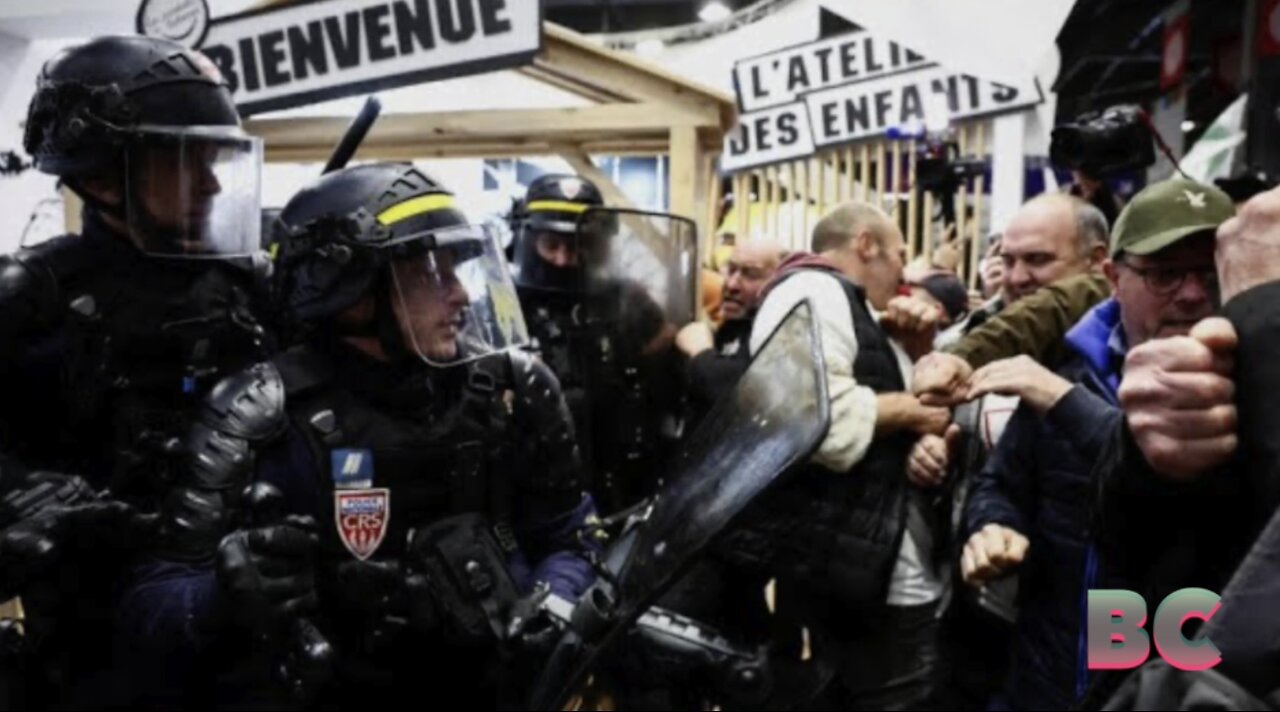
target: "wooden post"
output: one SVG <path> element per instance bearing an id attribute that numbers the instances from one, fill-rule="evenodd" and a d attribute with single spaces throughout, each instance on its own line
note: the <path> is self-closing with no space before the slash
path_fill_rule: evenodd
<path id="1" fill-rule="evenodd" d="M 695 127 L 673 127 L 670 132 L 670 168 L 669 185 L 670 207 L 673 214 L 695 220 L 699 217 L 696 203 L 698 160 L 698 148 L 697 133 Z"/>
<path id="2" fill-rule="evenodd" d="M 909 165 L 908 188 L 909 192 L 908 205 L 908 222 L 907 239 L 910 256 L 913 257 L 923 249 L 918 242 L 920 232 L 918 224 L 919 210 L 919 204 L 917 184 L 917 147 L 916 140 L 912 139 L 909 145 L 909 152 L 908 161 Z"/>
<path id="3" fill-rule="evenodd" d="M 955 197 L 956 215 L 956 223 L 953 227 L 955 238 L 961 245 L 967 236 L 968 219 L 967 215 L 968 209 L 968 191 L 967 182 L 961 184 Z M 968 150 L 971 143 L 969 139 L 972 128 L 972 124 L 962 124 L 959 129 L 958 136 L 959 155 L 963 158 L 968 157 Z"/>
<path id="4" fill-rule="evenodd" d="M 800 183 L 796 178 L 796 161 L 787 161 L 787 200 L 782 205 L 787 217 L 787 238 L 795 242 L 796 232 L 796 218 L 795 203 L 799 201 Z"/>
<path id="5" fill-rule="evenodd" d="M 860 147 L 859 179 L 861 184 L 858 193 L 858 200 L 865 202 L 870 201 L 870 157 L 869 144 L 865 142 Z"/>
<path id="6" fill-rule="evenodd" d="M 766 178 L 769 183 L 769 202 L 764 208 L 764 214 L 768 216 L 765 222 L 770 239 L 782 239 L 782 226 L 778 220 L 778 166 L 770 166 L 765 172 Z"/>
<path id="7" fill-rule="evenodd" d="M 902 142 L 899 140 L 892 140 L 892 190 L 884 193 L 887 197 L 891 195 L 892 205 L 891 214 L 895 223 L 899 221 L 900 202 L 897 195 L 899 187 L 902 185 L 901 174 L 902 159 L 901 146 Z"/>
<path id="8" fill-rule="evenodd" d="M 825 154 L 820 156 L 817 165 L 817 176 L 818 190 L 817 197 L 816 212 L 820 219 L 826 213 L 827 197 L 827 162 L 828 156 L 835 156 L 835 154 Z M 836 158 L 838 167 L 838 156 Z"/>
<path id="9" fill-rule="evenodd" d="M 851 146 L 845 150 L 845 169 L 844 192 L 841 198 L 841 202 L 848 202 L 854 200 L 855 196 L 856 174 L 855 164 L 856 165 L 854 148 Z"/>
<path id="10" fill-rule="evenodd" d="M 876 143 L 876 196 L 873 202 L 877 207 L 884 208 L 884 200 L 886 192 L 886 148 L 884 140 L 878 140 Z"/>
<path id="11" fill-rule="evenodd" d="M 971 291 L 978 289 L 979 265 L 982 256 L 984 239 L 987 231 L 982 225 L 982 217 L 986 179 L 984 174 L 978 178 L 976 183 L 975 208 L 975 234 L 970 245 L 968 285 Z M 990 122 L 984 121 L 978 125 L 977 154 L 981 159 L 988 154 L 987 137 L 987 127 Z"/>
<path id="12" fill-rule="evenodd" d="M 927 261 L 932 258 L 933 243 L 932 235 L 933 229 L 933 219 L 935 208 L 933 195 L 931 192 L 924 195 L 924 218 L 922 224 L 922 237 L 923 253 Z"/>
<path id="13" fill-rule="evenodd" d="M 751 203 L 750 196 L 750 187 L 751 175 L 747 173 L 739 173 L 734 175 L 734 205 L 736 221 L 735 234 L 737 243 L 745 242 L 750 228 L 748 222 Z"/>

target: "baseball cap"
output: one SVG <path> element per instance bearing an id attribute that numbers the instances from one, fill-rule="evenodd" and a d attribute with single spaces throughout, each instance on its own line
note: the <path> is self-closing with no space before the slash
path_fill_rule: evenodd
<path id="1" fill-rule="evenodd" d="M 1163 249 L 1186 237 L 1207 231 L 1216 231 L 1220 224 L 1235 216 L 1235 206 L 1230 197 L 1218 188 L 1182 178 L 1175 178 L 1151 185 L 1135 195 L 1119 216 L 1112 230 L 1110 254 L 1113 258 L 1122 253 L 1148 255 Z"/>

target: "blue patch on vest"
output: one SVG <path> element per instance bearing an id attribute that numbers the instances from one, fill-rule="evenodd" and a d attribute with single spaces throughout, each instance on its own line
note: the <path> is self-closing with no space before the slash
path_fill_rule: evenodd
<path id="1" fill-rule="evenodd" d="M 374 474 L 373 451 L 366 449 L 338 449 L 331 451 L 331 476 L 336 487 L 343 489 L 360 489 L 372 487 Z"/>

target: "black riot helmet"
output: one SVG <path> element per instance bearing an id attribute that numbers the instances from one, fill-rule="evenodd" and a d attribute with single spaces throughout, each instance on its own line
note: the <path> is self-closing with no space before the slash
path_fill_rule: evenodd
<path id="1" fill-rule="evenodd" d="M 516 281 L 521 287 L 564 292 L 576 292 L 582 290 L 582 268 L 585 255 L 594 246 L 585 244 L 578 228 L 583 214 L 592 209 L 603 207 L 604 201 L 598 188 L 589 181 L 573 175 L 550 174 L 539 177 L 528 188 L 525 199 L 517 209 L 514 228 L 515 242 Z"/>
<path id="2" fill-rule="evenodd" d="M 245 134 L 225 80 L 209 59 L 170 40 L 140 36 L 100 37 L 62 51 L 43 66 L 28 113 L 23 145 L 40 171 L 61 177 L 91 208 L 116 217 L 128 226 L 131 239 L 146 253 L 160 256 L 219 257 L 252 255 L 259 248 L 259 182 L 262 152 L 260 140 Z"/>
<path id="3" fill-rule="evenodd" d="M 413 354 L 434 365 L 451 365 L 522 344 L 527 339 L 523 316 L 495 235 L 489 228 L 472 225 L 456 206 L 453 195 L 428 175 L 408 163 L 375 163 L 348 168 L 325 175 L 293 197 L 281 212 L 274 234 L 279 240 L 277 271 L 280 294 L 289 313 L 296 321 L 337 328 L 347 334 L 378 336 L 388 354 Z M 338 326 L 337 317 L 372 296 L 375 315 L 370 323 Z"/>

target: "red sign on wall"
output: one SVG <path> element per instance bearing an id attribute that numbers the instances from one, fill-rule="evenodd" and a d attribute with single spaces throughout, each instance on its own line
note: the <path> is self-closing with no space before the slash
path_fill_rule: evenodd
<path id="1" fill-rule="evenodd" d="M 1280 55 L 1280 0 L 1263 0 L 1259 6 L 1260 14 L 1258 20 L 1258 53 L 1262 56 Z"/>
<path id="2" fill-rule="evenodd" d="M 1162 92 L 1179 86 L 1184 78 L 1189 50 L 1189 13 L 1184 12 L 1167 18 L 1164 33 L 1160 85 Z"/>

